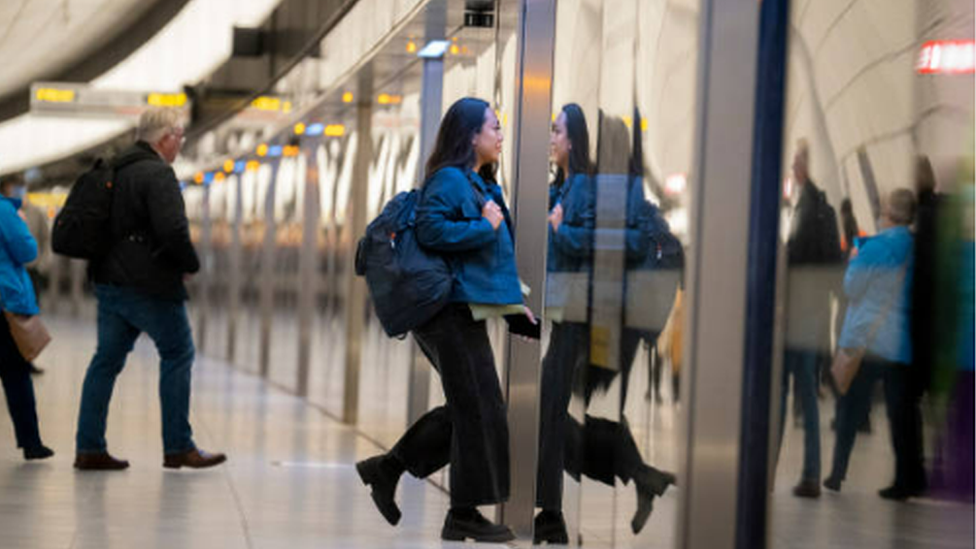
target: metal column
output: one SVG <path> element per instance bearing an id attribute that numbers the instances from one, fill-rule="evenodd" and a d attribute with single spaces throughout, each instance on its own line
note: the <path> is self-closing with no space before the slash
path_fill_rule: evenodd
<path id="1" fill-rule="evenodd" d="M 201 263 L 201 268 L 198 276 L 197 285 L 199 294 L 196 301 L 197 323 L 196 346 L 202 355 L 206 351 L 207 317 L 207 312 L 210 306 L 210 294 L 213 276 L 212 269 L 213 264 L 212 251 L 212 233 L 211 210 L 210 206 L 211 184 L 207 184 L 203 190 L 202 215 L 200 237 L 200 242 L 198 247 Z"/>
<path id="2" fill-rule="evenodd" d="M 423 60 L 423 66 L 420 113 L 420 160 L 417 171 L 416 182 L 418 187 L 424 183 L 425 165 L 426 161 L 433 149 L 442 114 L 444 63 L 442 58 L 428 58 Z M 430 367 L 415 343 L 411 359 L 411 368 L 409 380 L 407 420 L 408 425 L 412 424 L 429 409 Z M 440 0 L 428 4 L 426 14 L 426 41 L 444 39 L 446 23 L 446 4 L 444 0 Z"/>
<path id="3" fill-rule="evenodd" d="M 520 276 L 533 290 L 527 303 L 534 312 L 542 313 L 545 278 L 548 190 L 541 182 L 548 179 L 548 157 L 555 34 L 556 0 L 522 0 L 520 8 L 519 51 L 517 74 L 518 99 L 515 108 L 515 167 L 512 191 L 512 210 L 515 218 L 516 256 Z M 532 539 L 537 468 L 540 383 L 542 350 L 540 341 L 527 341 L 509 336 L 507 344 L 507 391 L 511 456 L 511 494 L 509 502 L 502 507 L 502 520 L 521 537 Z"/>
<path id="4" fill-rule="evenodd" d="M 301 253 L 299 258 L 298 343 L 298 368 L 296 391 L 299 396 L 307 396 L 311 352 L 312 322 L 314 311 L 317 305 L 318 285 L 317 267 L 319 262 L 318 246 L 319 206 L 319 168 L 317 164 L 317 147 L 312 147 L 307 154 L 303 217 L 303 231 Z"/>
<path id="5" fill-rule="evenodd" d="M 687 405 L 683 426 L 680 468 L 683 475 L 678 527 L 679 548 L 731 549 L 735 545 L 745 345 L 752 155 L 759 11 L 760 4 L 754 0 L 702 0 L 694 160 L 696 173 L 692 180 L 689 234 L 691 246 L 688 256 L 685 342 L 688 383 L 682 382 L 682 402 Z"/>
<path id="6" fill-rule="evenodd" d="M 351 210 L 343 230 L 346 250 L 353 250 L 357 239 L 365 232 L 369 182 L 369 168 L 372 157 L 372 66 L 367 66 L 362 71 L 359 83 L 358 100 L 356 107 L 356 133 L 357 145 L 351 193 Z M 356 276 L 352 266 L 347 264 L 343 272 L 343 289 L 346 302 L 344 324 L 346 328 L 346 346 L 343 409 L 342 419 L 346 423 L 355 425 L 358 421 L 359 386 L 367 293 L 364 279 Z"/>
<path id="7" fill-rule="evenodd" d="M 226 357 L 228 361 L 234 362 L 236 353 L 236 343 L 237 321 L 240 308 L 241 294 L 242 247 L 243 207 L 242 198 L 243 180 L 243 173 L 234 177 L 234 208 L 231 226 L 231 238 L 229 254 L 229 280 L 227 316 L 227 342 Z"/>
<path id="8" fill-rule="evenodd" d="M 260 320 L 259 345 L 259 369 L 261 377 L 267 378 L 269 373 L 271 338 L 271 327 L 273 319 L 274 305 L 274 293 L 276 285 L 275 262 L 276 232 L 275 209 L 275 200 L 278 169 L 278 161 L 271 164 L 272 173 L 264 199 L 264 235 L 261 259 L 259 308 Z"/>

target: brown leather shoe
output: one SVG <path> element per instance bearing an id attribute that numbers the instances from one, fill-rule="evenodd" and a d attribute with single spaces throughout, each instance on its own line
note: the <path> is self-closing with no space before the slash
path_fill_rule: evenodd
<path id="1" fill-rule="evenodd" d="M 101 453 L 82 453 L 76 454 L 76 458 L 74 464 L 74 468 L 81 470 L 121 470 L 129 468 L 129 462 L 125 460 L 117 459 L 106 452 Z"/>
<path id="2" fill-rule="evenodd" d="M 220 464 L 226 461 L 226 456 L 221 453 L 210 453 L 197 449 L 186 452 L 175 454 L 169 454 L 165 456 L 163 466 L 166 468 L 178 469 L 184 467 L 199 469 L 212 467 Z"/>

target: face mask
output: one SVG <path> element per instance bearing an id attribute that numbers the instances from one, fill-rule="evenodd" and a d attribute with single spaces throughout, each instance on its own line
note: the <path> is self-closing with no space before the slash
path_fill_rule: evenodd
<path id="1" fill-rule="evenodd" d="M 17 186 L 12 189 L 11 197 L 23 200 L 26 195 L 26 186 Z"/>

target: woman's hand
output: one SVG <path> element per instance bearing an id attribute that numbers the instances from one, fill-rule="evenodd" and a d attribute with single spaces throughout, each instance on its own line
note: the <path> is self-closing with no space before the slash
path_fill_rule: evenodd
<path id="1" fill-rule="evenodd" d="M 538 324 L 538 321 L 531 309 L 527 306 L 524 306 L 524 311 L 526 316 L 530 322 L 534 325 Z"/>
<path id="2" fill-rule="evenodd" d="M 557 204 L 552 210 L 548 217 L 548 220 L 552 226 L 554 232 L 558 233 L 559 228 L 563 220 L 563 209 L 561 204 Z"/>
<path id="3" fill-rule="evenodd" d="M 504 220 L 504 217 L 500 208 L 494 201 L 488 200 L 483 207 L 482 212 L 483 217 L 488 220 L 494 230 L 497 230 Z"/>

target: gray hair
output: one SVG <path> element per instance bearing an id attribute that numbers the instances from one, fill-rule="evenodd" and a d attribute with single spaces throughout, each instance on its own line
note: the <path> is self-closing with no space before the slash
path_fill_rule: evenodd
<path id="1" fill-rule="evenodd" d="M 152 144 L 157 142 L 161 139 L 168 133 L 182 127 L 182 116 L 179 110 L 171 108 L 161 107 L 149 107 L 140 117 L 137 132 L 137 139 Z"/>
<path id="2" fill-rule="evenodd" d="M 915 215 L 916 203 L 914 193 L 907 189 L 902 188 L 892 191 L 888 198 L 887 207 L 887 214 L 892 223 L 899 225 L 910 225 L 913 221 Z"/>

